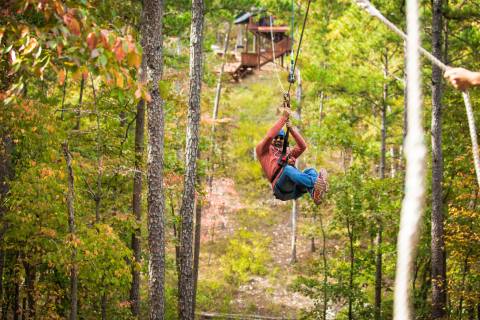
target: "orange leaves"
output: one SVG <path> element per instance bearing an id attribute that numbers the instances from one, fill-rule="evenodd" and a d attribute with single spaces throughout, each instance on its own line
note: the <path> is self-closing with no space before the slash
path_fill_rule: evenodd
<path id="1" fill-rule="evenodd" d="M 126 54 L 123 49 L 123 43 L 121 39 L 119 38 L 117 38 L 114 45 L 112 50 L 118 62 L 120 62 L 125 58 Z"/>
<path id="2" fill-rule="evenodd" d="M 135 92 L 135 95 L 136 99 L 143 99 L 148 102 L 152 101 L 151 100 L 151 97 L 149 93 L 148 92 L 146 87 L 139 83 L 137 83 L 137 88 Z"/>
<path id="3" fill-rule="evenodd" d="M 58 233 L 54 230 L 49 228 L 43 227 L 41 227 L 40 230 L 40 234 L 50 238 L 55 238 L 57 234 Z"/>
<path id="4" fill-rule="evenodd" d="M 61 69 L 58 73 L 58 83 L 61 85 L 63 85 L 65 81 L 66 77 L 66 71 L 65 69 Z"/>
<path id="5" fill-rule="evenodd" d="M 59 16 L 63 16 L 64 12 L 65 12 L 64 9 L 63 4 L 58 0 L 53 0 L 53 2 L 52 4 L 55 11 Z"/>
<path id="6" fill-rule="evenodd" d="M 110 47 L 109 39 L 110 31 L 103 29 L 100 32 L 100 38 L 104 48 L 109 49 Z"/>
<path id="7" fill-rule="evenodd" d="M 87 44 L 90 50 L 94 50 L 96 48 L 97 44 L 97 38 L 94 32 L 90 32 L 87 37 Z"/>
<path id="8" fill-rule="evenodd" d="M 63 20 L 65 24 L 72 34 L 77 35 L 75 36 L 80 36 L 81 32 L 80 29 L 80 25 L 79 21 L 75 18 L 72 11 L 70 10 L 64 15 L 63 16 Z"/>

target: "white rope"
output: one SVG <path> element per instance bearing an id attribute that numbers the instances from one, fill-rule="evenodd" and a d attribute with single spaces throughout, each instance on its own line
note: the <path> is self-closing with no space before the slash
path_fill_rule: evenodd
<path id="1" fill-rule="evenodd" d="M 480 165 L 479 150 L 475 122 L 473 115 L 472 107 L 468 91 L 462 93 L 466 110 L 469 127 L 469 130 L 471 139 L 474 164 L 478 186 L 480 187 Z M 407 40 L 407 35 L 384 16 L 367 0 L 355 0 L 358 5 L 369 13 L 369 14 L 378 19 L 398 35 L 405 40 Z M 423 55 L 444 72 L 450 68 L 426 50 L 420 46 L 418 42 L 418 49 Z"/>
<path id="2" fill-rule="evenodd" d="M 412 319 L 410 292 L 413 263 L 419 238 L 419 229 L 423 210 L 425 193 L 426 151 L 422 121 L 422 104 L 421 83 L 419 50 L 420 44 L 418 8 L 417 0 L 407 0 L 407 29 L 408 33 L 407 42 L 407 63 L 408 111 L 408 132 L 405 143 L 406 165 L 405 195 L 402 205 L 400 228 L 397 244 L 397 261 L 394 300 L 394 320 L 407 320 Z"/>
<path id="3" fill-rule="evenodd" d="M 275 50 L 274 38 L 273 29 L 273 24 L 272 17 L 270 14 L 270 28 L 272 47 L 272 51 L 273 59 L 274 69 L 277 79 L 282 91 L 282 93 L 285 93 L 286 91 L 281 81 L 278 70 L 277 69 L 277 65 L 275 59 L 276 59 Z"/>
<path id="4" fill-rule="evenodd" d="M 468 91 L 463 91 L 462 94 L 464 101 L 466 109 L 469 127 L 470 134 L 472 143 L 472 150 L 474 158 L 474 163 L 478 185 L 480 186 L 480 167 L 479 150 L 477 138 L 475 122 L 471 103 Z"/>

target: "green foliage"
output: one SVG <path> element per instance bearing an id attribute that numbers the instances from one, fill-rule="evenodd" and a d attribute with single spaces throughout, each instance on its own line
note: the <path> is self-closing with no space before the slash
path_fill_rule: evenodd
<path id="1" fill-rule="evenodd" d="M 227 282 L 234 284 L 240 284 L 246 282 L 252 275 L 266 275 L 268 270 L 266 265 L 271 258 L 268 251 L 268 247 L 270 240 L 260 233 L 256 232 L 252 232 L 245 230 L 239 230 L 237 234 L 230 240 L 225 254 L 221 259 L 222 268 Z"/>

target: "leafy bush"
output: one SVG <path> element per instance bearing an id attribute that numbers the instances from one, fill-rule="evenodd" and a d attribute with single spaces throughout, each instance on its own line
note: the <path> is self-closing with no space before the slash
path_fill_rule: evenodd
<path id="1" fill-rule="evenodd" d="M 266 265 L 271 259 L 268 248 L 270 241 L 262 234 L 245 230 L 240 230 L 230 242 L 229 241 L 227 252 L 221 259 L 222 268 L 227 282 L 233 284 L 238 284 L 246 282 L 253 275 L 264 275 L 268 272 Z"/>

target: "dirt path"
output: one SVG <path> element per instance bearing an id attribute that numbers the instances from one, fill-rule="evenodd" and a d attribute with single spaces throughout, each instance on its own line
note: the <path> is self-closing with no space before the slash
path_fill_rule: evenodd
<path id="1" fill-rule="evenodd" d="M 246 283 L 237 288 L 232 307 L 236 311 L 245 313 L 252 312 L 259 314 L 292 317 L 298 316 L 301 310 L 307 310 L 312 308 L 314 303 L 311 299 L 296 292 L 289 290 L 289 286 L 296 275 L 294 268 L 290 263 L 291 230 L 289 206 L 275 201 L 266 201 L 273 203 L 268 212 L 268 216 L 264 219 L 271 219 L 271 225 L 260 227 L 256 230 L 272 240 L 269 249 L 272 260 L 268 267 L 272 272 L 264 276 L 254 276 Z M 233 236 L 239 224 L 239 211 L 249 208 L 242 202 L 241 195 L 236 191 L 234 181 L 225 177 L 213 181 L 212 190 L 207 195 L 208 206 L 204 212 L 202 222 L 202 240 L 207 241 L 211 240 L 213 231 L 216 240 Z M 308 254 L 308 241 L 300 236 L 296 245 L 299 259 Z"/>

